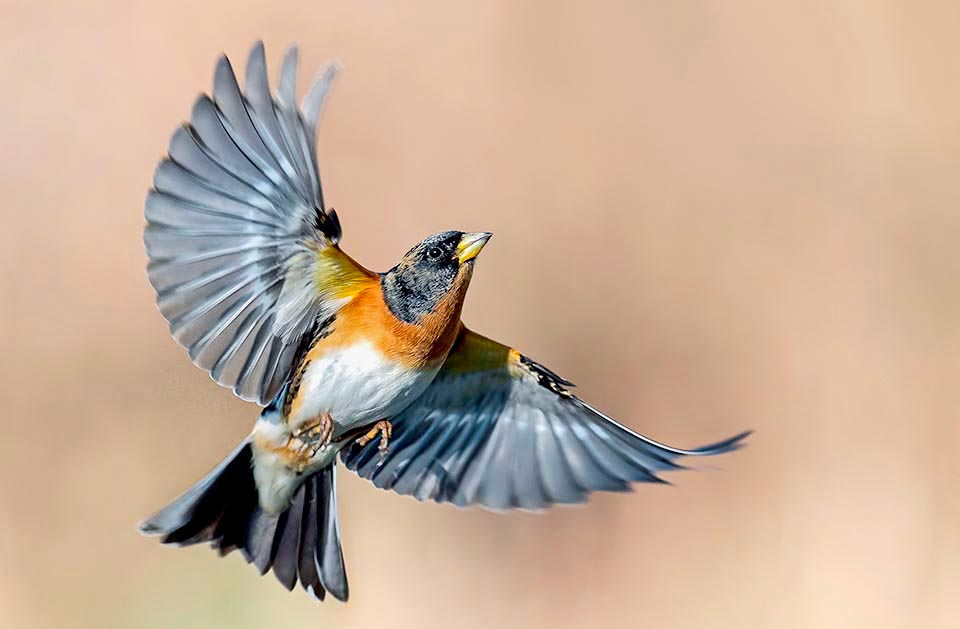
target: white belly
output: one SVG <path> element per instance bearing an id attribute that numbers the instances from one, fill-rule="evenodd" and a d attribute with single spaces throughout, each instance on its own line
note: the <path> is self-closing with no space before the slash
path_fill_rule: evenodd
<path id="1" fill-rule="evenodd" d="M 348 347 L 331 350 L 311 361 L 305 370 L 298 396 L 303 400 L 288 421 L 292 428 L 325 412 L 331 415 L 335 424 L 335 436 L 354 427 L 365 425 L 396 415 L 421 394 L 434 378 L 438 369 L 426 370 L 408 368 L 389 360 L 370 343 L 358 343 Z"/>

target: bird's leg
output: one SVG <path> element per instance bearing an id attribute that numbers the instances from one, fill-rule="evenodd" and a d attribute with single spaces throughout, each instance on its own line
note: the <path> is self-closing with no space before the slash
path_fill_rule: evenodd
<path id="1" fill-rule="evenodd" d="M 286 447 L 292 453 L 301 458 L 310 459 L 315 456 L 320 449 L 330 443 L 334 429 L 334 424 L 332 416 L 325 412 L 313 420 L 305 423 L 292 432 Z"/>
<path id="2" fill-rule="evenodd" d="M 380 440 L 378 447 L 381 457 L 385 457 L 388 450 L 389 440 L 392 435 L 392 423 L 388 420 L 384 419 L 377 422 L 364 434 L 355 440 L 360 446 L 364 446 L 372 440 L 379 434 Z"/>

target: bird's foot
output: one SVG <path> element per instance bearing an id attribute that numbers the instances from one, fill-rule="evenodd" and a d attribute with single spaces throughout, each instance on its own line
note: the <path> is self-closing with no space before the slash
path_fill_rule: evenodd
<path id="1" fill-rule="evenodd" d="M 387 454 L 389 445 L 389 441 L 392 435 L 392 423 L 388 420 L 380 420 L 373 425 L 365 434 L 356 439 L 357 444 L 364 446 L 371 441 L 378 435 L 380 436 L 380 441 L 378 445 L 378 449 L 382 460 Z"/>
<path id="2" fill-rule="evenodd" d="M 334 432 L 334 424 L 332 416 L 328 413 L 324 413 L 315 419 L 302 425 L 291 434 L 286 448 L 293 454 L 308 461 L 314 457 L 320 449 L 330 443 Z"/>

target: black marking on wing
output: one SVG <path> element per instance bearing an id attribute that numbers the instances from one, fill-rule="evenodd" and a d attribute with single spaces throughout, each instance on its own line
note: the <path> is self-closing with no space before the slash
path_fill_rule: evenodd
<path id="1" fill-rule="evenodd" d="M 334 209 L 332 208 L 326 213 L 323 209 L 322 192 L 319 206 L 315 207 L 314 220 L 314 227 L 326 236 L 331 242 L 335 244 L 339 242 L 342 235 L 341 225 Z"/>
<path id="2" fill-rule="evenodd" d="M 538 384 L 563 397 L 571 397 L 572 394 L 564 387 L 575 387 L 575 384 L 563 378 L 548 368 L 537 362 L 521 354 L 519 359 L 522 366 L 535 377 Z"/>

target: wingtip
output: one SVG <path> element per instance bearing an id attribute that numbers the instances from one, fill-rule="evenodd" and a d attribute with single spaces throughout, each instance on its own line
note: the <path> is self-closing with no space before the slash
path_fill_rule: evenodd
<path id="1" fill-rule="evenodd" d="M 285 50 L 281 64 L 281 75 L 287 75 L 288 74 L 295 78 L 299 63 L 299 48 L 296 44 L 292 44 Z"/>
<path id="2" fill-rule="evenodd" d="M 160 538 L 160 544 L 167 545 L 173 544 L 181 547 L 181 543 L 171 539 L 171 534 L 175 531 L 169 525 L 165 526 L 158 521 L 160 514 L 157 514 L 141 522 L 137 526 L 137 532 L 146 537 Z"/>
<path id="3" fill-rule="evenodd" d="M 343 70 L 344 65 L 341 59 L 334 57 L 328 61 L 324 69 L 324 73 L 330 73 L 333 77 Z"/>
<path id="4" fill-rule="evenodd" d="M 156 536 L 162 533 L 161 529 L 154 523 L 152 518 L 138 523 L 136 527 L 137 532 L 145 536 Z"/>
<path id="5" fill-rule="evenodd" d="M 250 51 L 247 55 L 247 60 L 246 87 L 250 90 L 250 74 L 255 68 L 257 72 L 263 73 L 266 76 L 267 66 L 267 51 L 263 44 L 263 39 L 259 39 L 250 47 Z"/>
<path id="6" fill-rule="evenodd" d="M 330 89 L 343 69 L 343 63 L 337 58 L 333 58 L 325 63 L 321 68 L 317 74 L 311 89 L 318 84 L 323 84 L 326 90 Z"/>
<path id="7" fill-rule="evenodd" d="M 277 99 L 280 104 L 286 106 L 294 106 L 296 98 L 296 77 L 299 60 L 299 51 L 297 46 L 294 44 L 287 48 L 284 54 L 281 65 L 279 82 L 276 94 Z"/>
<path id="8" fill-rule="evenodd" d="M 233 75 L 233 71 L 231 63 L 226 53 L 221 52 L 221 53 L 217 58 L 214 66 L 212 87 L 214 94 L 217 90 L 217 88 L 224 80 Z"/>
<path id="9" fill-rule="evenodd" d="M 746 430 L 734 436 L 717 443 L 702 447 L 692 451 L 691 454 L 707 456 L 722 454 L 734 451 L 742 448 L 748 445 L 744 442 L 746 438 L 753 434 L 754 430 Z"/>
<path id="10" fill-rule="evenodd" d="M 342 67 L 341 62 L 337 59 L 333 59 L 326 64 L 317 75 L 301 103 L 301 109 L 308 125 L 316 132 L 320 116 L 326 99 Z"/>

